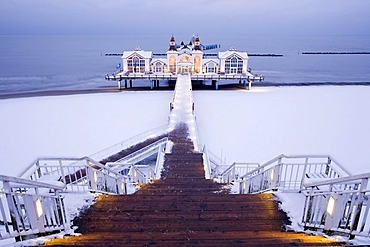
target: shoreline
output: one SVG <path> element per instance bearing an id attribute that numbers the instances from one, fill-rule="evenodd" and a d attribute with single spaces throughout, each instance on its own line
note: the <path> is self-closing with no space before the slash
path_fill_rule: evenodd
<path id="1" fill-rule="evenodd" d="M 85 94 L 108 93 L 116 93 L 128 91 L 171 91 L 174 87 L 166 86 L 154 89 L 150 89 L 150 87 L 142 87 L 124 88 L 120 90 L 115 87 L 98 88 L 86 89 L 59 89 L 40 91 L 20 92 L 5 94 L 0 94 L 0 100 L 23 98 L 39 97 L 56 96 L 79 95 Z M 281 83 L 277 83 L 265 82 L 254 84 L 251 88 L 266 87 L 289 87 L 330 86 L 370 86 L 370 81 L 368 82 L 323 82 Z M 223 85 L 219 85 L 219 90 L 244 90 L 246 89 L 238 84 L 233 84 Z M 201 86 L 197 85 L 193 85 L 193 89 L 197 91 L 216 91 L 209 85 L 205 85 Z"/>

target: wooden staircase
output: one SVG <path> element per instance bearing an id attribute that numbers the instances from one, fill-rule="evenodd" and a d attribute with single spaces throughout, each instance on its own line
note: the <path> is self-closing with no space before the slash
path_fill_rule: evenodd
<path id="1" fill-rule="evenodd" d="M 278 209 L 278 203 L 272 194 L 248 195 L 241 195 L 229 194 L 222 186 L 204 178 L 204 174 L 202 154 L 194 152 L 192 141 L 187 138 L 187 128 L 184 124 L 179 126 L 169 134 L 169 138 L 174 144 L 172 153 L 165 156 L 163 179 L 142 187 L 138 192 L 132 195 L 116 196 L 103 195 L 74 222 L 82 236 L 59 239 L 55 239 L 46 243 L 47 245 L 60 246 L 201 246 L 337 246 L 343 243 L 333 242 L 325 238 L 285 231 L 285 226 L 289 221 L 287 215 Z"/>

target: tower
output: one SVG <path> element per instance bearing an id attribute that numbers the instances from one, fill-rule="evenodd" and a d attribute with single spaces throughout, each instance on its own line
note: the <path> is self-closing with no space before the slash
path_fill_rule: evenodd
<path id="1" fill-rule="evenodd" d="M 194 50 L 197 50 L 202 51 L 202 49 L 199 37 L 196 37 L 194 43 Z"/>
<path id="2" fill-rule="evenodd" d="M 169 47 L 168 51 L 177 51 L 176 44 L 174 36 L 172 36 L 169 43 Z"/>
<path id="3" fill-rule="evenodd" d="M 171 73 L 177 73 L 177 60 L 178 52 L 176 46 L 175 37 L 174 39 L 173 34 L 171 38 L 170 37 L 169 48 L 167 52 L 166 51 L 167 57 L 167 71 Z"/>
<path id="4" fill-rule="evenodd" d="M 194 73 L 202 73 L 203 53 L 199 37 L 198 36 L 194 39 L 193 44 L 193 48 L 192 52 L 193 60 L 193 69 Z"/>

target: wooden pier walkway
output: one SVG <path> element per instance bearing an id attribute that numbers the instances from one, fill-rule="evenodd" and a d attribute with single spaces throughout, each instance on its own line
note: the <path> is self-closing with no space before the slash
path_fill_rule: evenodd
<path id="1" fill-rule="evenodd" d="M 220 185 L 204 178 L 204 172 L 202 154 L 194 151 L 193 143 L 188 137 L 187 124 L 178 124 L 176 128 L 169 134 L 169 138 L 174 144 L 171 154 L 166 155 L 162 179 L 142 188 L 136 193 L 132 195 L 109 196 L 105 195 L 99 197 L 98 201 L 87 210 L 75 222 L 82 236 L 55 239 L 45 244 L 53 246 L 337 246 L 342 243 L 333 242 L 323 237 L 319 237 L 285 231 L 285 226 L 289 221 L 285 213 L 278 209 L 278 203 L 272 194 L 248 195 L 232 195 Z"/>

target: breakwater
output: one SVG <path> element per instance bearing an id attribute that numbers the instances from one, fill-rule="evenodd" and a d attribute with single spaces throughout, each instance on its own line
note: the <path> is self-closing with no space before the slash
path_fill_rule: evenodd
<path id="1" fill-rule="evenodd" d="M 303 52 L 300 54 L 305 55 L 370 55 L 370 52 Z"/>

